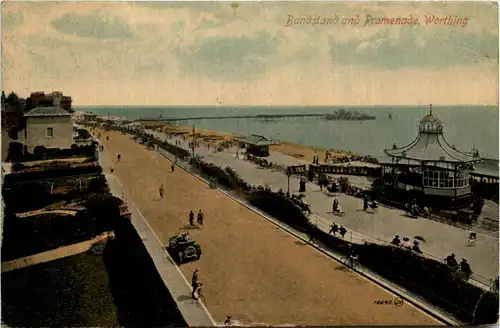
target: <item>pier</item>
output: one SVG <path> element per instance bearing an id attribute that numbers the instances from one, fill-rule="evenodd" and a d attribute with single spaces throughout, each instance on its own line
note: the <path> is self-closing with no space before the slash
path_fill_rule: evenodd
<path id="1" fill-rule="evenodd" d="M 188 117 L 182 117 L 162 118 L 162 116 L 155 118 L 141 118 L 134 120 L 135 122 L 146 123 L 167 123 L 171 122 L 178 123 L 184 123 L 188 121 L 203 120 L 213 120 L 236 119 L 252 119 L 264 122 L 269 122 L 288 119 L 299 118 L 321 118 L 325 120 L 340 121 L 356 121 L 373 120 L 377 117 L 368 115 L 356 116 L 344 115 L 343 112 L 337 112 L 331 113 L 326 113 L 280 114 L 268 114 L 246 115 L 220 116 L 210 116 Z"/>
<path id="2" fill-rule="evenodd" d="M 269 114 L 247 115 L 221 116 L 210 116 L 188 117 L 158 118 L 141 118 L 134 121 L 139 122 L 149 123 L 153 122 L 176 122 L 181 121 L 204 120 L 210 120 L 233 119 L 248 119 L 269 120 L 289 118 L 321 117 L 325 117 L 327 115 L 323 113 L 312 113 L 308 114 Z"/>

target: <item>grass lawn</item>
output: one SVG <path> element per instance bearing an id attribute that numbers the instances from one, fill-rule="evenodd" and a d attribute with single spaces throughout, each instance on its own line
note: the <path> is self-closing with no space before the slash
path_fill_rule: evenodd
<path id="1" fill-rule="evenodd" d="M 117 311 L 112 294 L 109 289 L 109 280 L 103 258 L 86 253 L 82 253 L 74 256 L 13 271 L 2 274 L 2 321 L 7 324 L 15 326 L 47 326 L 51 327 L 62 326 L 98 326 L 103 327 L 118 326 Z"/>

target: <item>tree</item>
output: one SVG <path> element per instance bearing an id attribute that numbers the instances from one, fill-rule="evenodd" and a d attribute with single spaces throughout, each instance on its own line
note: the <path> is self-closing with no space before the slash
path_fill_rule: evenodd
<path id="1" fill-rule="evenodd" d="M 32 109 L 31 105 L 32 107 L 31 97 L 28 97 L 26 100 L 26 110 L 28 110 L 28 111 Z"/>
<path id="2" fill-rule="evenodd" d="M 14 92 L 11 92 L 7 98 L 6 97 L 6 102 L 7 104 L 12 106 L 16 106 L 19 98 Z"/>
<path id="3" fill-rule="evenodd" d="M 2 90 L 1 101 L 2 104 L 4 104 L 6 100 L 5 92 Z"/>

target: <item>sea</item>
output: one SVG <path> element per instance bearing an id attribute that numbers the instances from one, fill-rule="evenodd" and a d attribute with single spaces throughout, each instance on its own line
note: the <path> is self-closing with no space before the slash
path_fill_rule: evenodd
<path id="1" fill-rule="evenodd" d="M 410 143 L 418 136 L 418 123 L 430 110 L 429 106 L 324 106 L 320 107 L 310 106 L 282 107 L 274 106 L 260 107 L 206 106 L 198 107 L 176 106 L 163 107 L 133 106 L 90 106 L 86 107 L 75 106 L 75 110 L 91 112 L 100 116 L 124 117 L 133 119 L 146 118 L 185 118 L 179 125 L 193 125 L 197 128 L 248 135 L 252 134 L 263 135 L 269 139 L 315 147 L 348 151 L 373 156 L 381 160 L 386 159 L 382 150 L 396 144 L 399 148 Z M 475 147 L 483 158 L 499 159 L 499 106 L 474 106 L 454 105 L 452 106 L 432 106 L 432 113 L 440 119 L 443 124 L 444 137 L 449 144 L 464 152 L 469 152 Z M 328 121 L 318 117 L 287 118 L 278 120 L 264 121 L 252 118 L 210 119 L 189 119 L 196 117 L 246 116 L 264 114 L 328 114 L 340 109 L 364 113 L 376 116 L 376 120 L 358 121 Z"/>

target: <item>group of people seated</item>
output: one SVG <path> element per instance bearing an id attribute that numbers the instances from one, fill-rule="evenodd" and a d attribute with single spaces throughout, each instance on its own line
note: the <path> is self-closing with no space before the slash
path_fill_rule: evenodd
<path id="1" fill-rule="evenodd" d="M 311 208 L 310 205 L 304 202 L 301 197 L 297 196 L 299 195 L 292 194 L 290 199 L 299 207 L 303 210 L 302 211 L 312 214 Z"/>
<path id="2" fill-rule="evenodd" d="M 465 281 L 469 279 L 472 273 L 470 266 L 465 258 L 462 258 L 462 260 L 459 265 L 456 259 L 454 253 L 452 253 L 452 254 L 447 257 L 446 257 L 445 261 L 446 263 L 451 269 L 462 272 L 465 278 Z"/>
<path id="3" fill-rule="evenodd" d="M 397 234 L 396 234 L 391 243 L 396 246 L 399 246 L 409 250 L 413 251 L 417 253 L 422 253 L 422 252 L 419 246 L 419 242 L 416 240 L 415 239 L 412 246 L 409 239 L 410 238 L 404 237 L 403 238 L 402 242 Z"/>
<path id="4" fill-rule="evenodd" d="M 279 195 L 288 198 L 294 202 L 294 204 L 301 208 L 301 210 L 310 214 L 312 214 L 311 206 L 303 201 L 301 195 L 291 194 L 291 196 L 288 192 L 286 193 L 281 189 L 279 189 L 277 193 Z"/>
<path id="5" fill-rule="evenodd" d="M 418 217 L 420 216 L 426 218 L 430 216 L 430 212 L 428 208 L 426 207 L 422 208 L 418 206 L 416 199 L 414 199 L 409 203 L 405 204 L 406 210 L 408 214 L 414 217 Z"/>
<path id="6" fill-rule="evenodd" d="M 353 154 L 349 155 L 339 156 L 333 157 L 331 152 L 327 151 L 326 150 L 325 157 L 325 163 L 347 163 L 353 161 L 359 161 L 367 163 L 378 164 L 378 160 L 375 158 L 371 156 L 367 155 L 368 156 L 354 155 Z"/>
<path id="7" fill-rule="evenodd" d="M 338 184 L 334 181 L 330 181 L 325 174 L 320 174 L 318 177 L 318 184 L 320 188 L 320 190 L 323 190 L 323 188 L 326 188 L 327 191 L 332 193 L 336 193 L 339 192 L 339 188 Z"/>

